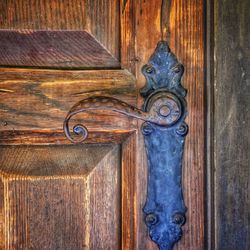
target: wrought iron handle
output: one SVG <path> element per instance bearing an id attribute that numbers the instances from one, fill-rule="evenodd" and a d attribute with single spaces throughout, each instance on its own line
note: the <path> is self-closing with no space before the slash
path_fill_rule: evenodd
<path id="1" fill-rule="evenodd" d="M 86 112 L 92 110 L 104 111 L 106 110 L 115 112 L 123 114 L 127 116 L 132 117 L 148 122 L 161 126 L 170 126 L 176 122 L 180 118 L 182 109 L 181 104 L 178 100 L 172 93 L 162 92 L 157 94 L 153 96 L 154 101 L 150 103 L 150 107 L 147 108 L 147 112 L 141 110 L 124 102 L 117 99 L 111 97 L 99 96 L 95 96 L 84 99 L 79 102 L 72 107 L 64 121 L 64 130 L 66 135 L 69 140 L 75 143 L 81 143 L 87 138 L 88 132 L 87 128 L 83 125 L 76 125 L 73 130 L 76 136 L 82 135 L 80 138 L 73 138 L 70 133 L 69 126 L 69 121 L 71 117 L 79 113 Z"/>
<path id="2" fill-rule="evenodd" d="M 147 80 L 146 84 L 141 93 L 145 99 L 143 109 L 141 110 L 124 102 L 111 97 L 92 97 L 82 100 L 72 107 L 65 119 L 64 124 L 64 130 L 67 137 L 70 141 L 77 143 L 84 141 L 87 137 L 88 131 L 84 125 L 76 125 L 73 130 L 76 136 L 81 136 L 76 138 L 72 136 L 69 130 L 69 119 L 78 113 L 85 112 L 91 110 L 107 110 L 119 113 L 145 121 L 142 126 L 141 130 L 144 136 L 145 145 L 148 161 L 148 190 L 146 203 L 144 207 L 145 218 L 145 222 L 148 227 L 151 239 L 158 244 L 160 250 L 167 250 L 172 249 L 173 245 L 181 238 L 182 232 L 181 226 L 185 223 L 185 215 L 186 209 L 183 199 L 181 183 L 182 158 L 184 149 L 185 137 L 188 131 L 188 127 L 184 121 L 186 116 L 186 103 L 185 99 L 186 91 L 181 84 L 181 79 L 184 69 L 170 50 L 166 42 L 160 41 L 148 64 L 143 67 L 142 71 Z"/>

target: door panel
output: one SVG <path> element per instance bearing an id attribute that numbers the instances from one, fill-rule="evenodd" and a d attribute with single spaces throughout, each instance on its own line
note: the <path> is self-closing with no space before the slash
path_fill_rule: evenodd
<path id="1" fill-rule="evenodd" d="M 1 249 L 120 249 L 121 207 L 121 179 L 120 150 L 119 145 L 109 146 L 84 146 L 79 146 L 6 146 L 1 147 L 1 205 L 1 223 Z"/>
<path id="2" fill-rule="evenodd" d="M 58 0 L 55 1 L 45 0 L 46 1 L 24 0 L 13 1 L 9 0 L 0 2 L 0 12 L 3 13 L 0 17 L 0 65 L 7 66 L 19 66 L 61 68 L 119 68 L 119 41 L 119 1 L 82 1 L 78 0 L 73 2 L 66 0 L 62 1 Z"/>

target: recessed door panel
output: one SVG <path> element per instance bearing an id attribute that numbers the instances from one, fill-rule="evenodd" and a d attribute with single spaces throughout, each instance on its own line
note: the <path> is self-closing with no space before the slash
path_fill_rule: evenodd
<path id="1" fill-rule="evenodd" d="M 120 249 L 121 245 L 120 237 L 121 223 L 121 185 L 120 146 L 108 146 L 30 146 L 2 147 L 0 163 L 1 179 L 1 203 L 0 229 L 1 249 L 103 249 Z"/>

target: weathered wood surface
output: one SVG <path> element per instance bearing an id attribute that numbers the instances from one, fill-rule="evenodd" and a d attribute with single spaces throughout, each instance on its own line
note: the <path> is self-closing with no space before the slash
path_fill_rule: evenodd
<path id="1" fill-rule="evenodd" d="M 6 173 L 0 177 L 0 249 L 7 249 L 120 249 L 121 210 L 120 153 L 119 146 L 95 146 L 94 148 L 81 146 L 72 146 L 64 147 L 52 146 L 49 151 L 47 147 L 38 147 L 32 146 L 32 149 L 22 146 L 9 148 L 5 146 L 2 152 L 5 162 L 1 161 L 1 166 L 5 166 Z M 14 155 L 13 159 L 9 159 L 10 150 Z M 57 167 L 62 170 L 57 173 Z"/>
<path id="2" fill-rule="evenodd" d="M 41 178 L 45 177 L 50 178 L 56 178 L 68 176 L 76 177 L 89 175 L 90 173 L 95 167 L 109 152 L 113 147 L 109 145 L 97 146 L 99 145 L 72 145 L 67 145 L 33 146 L 34 147 L 24 145 L 12 146 L 0 146 L 0 165 L 1 167 L 0 172 L 8 178 L 27 177 Z"/>
<path id="3" fill-rule="evenodd" d="M 187 215 L 187 224 L 183 227 L 184 231 L 182 239 L 174 249 L 204 249 L 204 229 L 205 225 L 204 216 L 204 175 L 205 171 L 204 158 L 204 85 L 205 87 L 204 78 L 204 22 L 205 18 L 204 7 L 205 1 L 201 0 L 182 0 L 180 1 L 171 1 L 171 4 L 164 4 L 163 14 L 171 16 L 164 19 L 168 21 L 167 37 L 170 47 L 177 57 L 184 65 L 185 70 L 183 80 L 183 85 L 188 91 L 187 99 L 188 105 L 188 116 L 186 120 L 189 127 L 189 133 L 186 139 L 183 169 L 183 186 L 185 203 L 188 208 Z M 131 25 L 131 32 L 135 34 L 135 56 L 136 60 L 134 62 L 138 88 L 141 88 L 146 81 L 141 73 L 141 67 L 146 63 L 153 52 L 157 43 L 161 39 L 160 24 L 161 1 L 131 1 L 127 0 L 124 12 L 127 14 L 131 11 L 136 13 L 136 19 Z M 147 167 L 144 153 L 143 138 L 141 138 L 138 143 L 136 176 L 137 200 L 137 225 L 139 233 L 137 237 L 138 243 L 138 249 L 154 250 L 158 248 L 148 239 L 146 227 L 144 223 L 142 209 L 145 202 L 146 172 Z M 138 106 L 142 105 L 142 99 L 139 99 Z M 137 7 L 132 10 L 133 6 Z"/>
<path id="4" fill-rule="evenodd" d="M 144 85 L 145 80 L 141 73 L 141 68 L 147 61 L 161 37 L 160 30 L 160 13 L 161 1 L 142 1 L 126 0 L 120 9 L 121 25 L 121 64 L 135 75 L 137 79 L 137 88 L 135 88 L 135 78 L 126 71 L 89 71 L 84 72 L 78 71 L 46 71 L 45 78 L 35 70 L 18 70 L 4 69 L 0 78 L 5 84 L 1 95 L 11 103 L 10 108 L 6 113 L 2 107 L 2 114 L 12 122 L 10 126 L 4 122 L 1 126 L 2 135 L 11 132 L 13 127 L 20 131 L 28 131 L 32 128 L 32 134 L 26 134 L 19 142 L 18 137 L 12 138 L 17 144 L 28 138 L 38 135 L 38 139 L 30 140 L 29 143 L 34 143 L 38 140 L 44 141 L 45 136 L 39 137 L 45 127 L 52 132 L 61 132 L 62 121 L 70 107 L 76 102 L 90 95 L 99 94 L 114 96 L 135 105 L 138 89 Z M 203 67 L 204 47 L 204 21 L 204 0 L 173 1 L 162 11 L 166 14 L 170 13 L 169 23 L 170 27 L 168 39 L 172 50 L 184 65 L 186 70 L 183 82 L 188 91 L 188 104 L 189 116 L 187 120 L 190 129 L 185 148 L 185 162 L 183 170 L 183 183 L 185 202 L 188 208 L 187 223 L 184 227 L 184 236 L 176 249 L 204 249 L 204 186 L 203 182 L 204 168 L 204 101 L 203 97 L 204 87 L 204 71 Z M 150 250 L 158 249 L 149 238 L 145 224 L 142 209 L 145 202 L 146 194 L 147 169 L 143 139 L 138 130 L 136 136 L 123 143 L 122 150 L 122 213 L 122 246 L 135 250 L 145 249 Z M 107 132 L 122 131 L 127 134 L 135 124 L 130 120 L 124 120 L 119 117 L 111 116 L 109 120 L 101 116 L 91 115 L 87 121 L 87 125 L 100 132 L 99 128 L 104 127 Z M 100 23 L 99 21 L 96 25 L 97 33 L 91 32 L 113 55 L 116 47 L 112 50 L 95 34 L 99 34 L 104 39 L 105 35 L 103 30 L 97 28 Z M 15 95 L 5 86 L 12 86 L 18 97 L 12 101 L 10 97 Z M 60 215 L 65 212 L 64 205 L 58 207 Z M 89 12 L 96 10 L 98 1 L 92 1 L 94 7 Z M 71 199 L 73 203 L 79 200 L 77 190 L 75 199 Z M 138 99 L 137 107 L 141 107 L 142 99 Z M 37 188 L 43 188 L 45 184 L 41 181 Z M 47 134 L 52 143 L 59 143 Z M 93 19 L 99 20 L 99 16 L 93 13 Z M 21 108 L 15 109 L 19 105 L 27 112 L 21 112 Z M 0 183 L 0 193 L 5 187 Z M 80 214 L 72 212 L 68 217 Z M 36 102 L 41 106 L 41 110 L 37 109 Z M 62 194 L 67 187 L 70 191 L 70 185 L 62 189 Z M 100 20 L 108 23 L 109 18 Z M 114 37 L 117 37 L 117 32 L 114 28 Z M 122 75 L 115 76 L 117 72 Z M 7 115 L 12 112 L 12 117 Z M 85 210 L 81 207 L 79 211 Z M 17 120 L 17 125 L 13 122 Z M 115 142 L 117 137 L 113 137 Z M 15 189 L 16 194 L 19 189 Z"/>
<path id="5" fill-rule="evenodd" d="M 72 144 L 69 140 L 65 135 L 61 127 L 61 129 L 57 131 L 46 130 L 38 131 L 30 131 L 26 130 L 20 131 L 21 130 L 15 131 L 4 131 L 0 132 L 0 145 L 29 145 L 33 144 L 38 145 L 44 145 L 59 144 L 57 145 Z M 102 131 L 98 128 L 94 129 L 88 130 L 88 136 L 85 141 L 86 144 L 98 144 L 96 143 L 105 144 L 120 144 L 126 140 L 128 136 L 134 133 L 136 129 L 135 128 L 121 129 L 120 130 L 109 128 L 108 130 Z M 125 117 L 120 117 L 121 120 Z"/>
<path id="6" fill-rule="evenodd" d="M 1 120 L 0 125 L 1 143 L 17 143 L 26 144 L 31 142 L 58 143 L 63 143 L 67 142 L 63 134 L 62 127 L 63 121 L 71 107 L 77 102 L 91 95 L 97 95 L 112 96 L 134 105 L 135 105 L 136 94 L 134 77 L 127 70 L 69 71 L 37 70 L 16 69 L 0 69 L 0 114 Z M 72 124 L 83 121 L 89 130 L 100 132 L 94 136 L 99 137 L 99 142 L 105 142 L 104 138 L 100 133 L 106 131 L 107 135 L 106 139 L 109 140 L 113 138 L 113 142 L 117 143 L 116 139 L 122 139 L 123 134 L 133 129 L 133 121 L 123 115 L 119 115 L 112 113 L 92 113 L 78 115 L 78 119 L 72 120 Z M 90 140 L 96 138 L 90 135 Z"/>
<path id="7" fill-rule="evenodd" d="M 137 65 L 140 60 L 140 58 L 136 56 L 136 44 L 135 46 L 136 39 L 135 41 L 136 33 L 136 24 L 137 16 L 136 7 L 136 1 L 130 1 L 122 0 L 120 5 L 121 27 L 121 49 L 120 47 L 121 55 L 121 63 L 122 67 L 127 69 L 132 73 L 135 75 L 136 73 L 135 69 Z"/>
<path id="8" fill-rule="evenodd" d="M 90 0 L 85 0 L 86 6 L 86 12 L 88 16 L 86 22 L 86 29 L 109 51 L 115 58 L 120 59 L 121 50 L 120 41 L 121 32 L 120 34 L 120 17 L 119 8 L 120 0 L 94 0 L 96 1 Z"/>
<path id="9" fill-rule="evenodd" d="M 213 249 L 224 250 L 245 250 L 250 249 L 249 232 L 249 212 L 250 204 L 249 191 L 250 141 L 250 53 L 250 39 L 249 32 L 250 14 L 249 16 L 250 2 L 247 0 L 238 1 L 228 0 L 223 1 L 215 1 L 214 6 L 214 69 L 212 73 L 214 78 L 214 128 L 213 147 L 214 153 L 212 156 L 214 160 L 214 185 L 213 189 L 215 198 L 214 213 L 214 244 Z"/>
<path id="10" fill-rule="evenodd" d="M 141 244 L 137 238 L 138 229 L 137 222 L 137 210 L 136 212 L 137 207 L 136 192 L 137 192 L 136 187 L 137 186 L 136 181 L 136 172 L 137 167 L 136 158 L 136 153 L 138 149 L 137 141 L 138 139 L 138 133 L 133 133 L 122 145 L 122 160 L 121 164 L 122 172 L 122 187 L 121 185 L 122 191 L 122 221 L 123 221 L 121 229 L 122 245 L 121 249 L 137 249 Z"/>
<path id="11" fill-rule="evenodd" d="M 118 67 L 120 54 L 119 33 L 119 0 L 108 0 L 104 1 L 100 0 L 87 0 L 85 1 L 77 0 L 73 3 L 69 0 L 57 0 L 53 1 L 47 0 L 30 0 L 26 1 L 20 0 L 14 1 L 12 0 L 8 1 L 0 1 L 0 43 L 7 32 L 11 32 L 12 39 L 8 37 L 9 42 L 8 47 L 8 52 L 0 51 L 0 65 L 44 67 L 99 67 Z M 86 49 L 87 44 L 92 51 L 100 54 L 100 62 L 104 60 L 101 57 L 104 52 L 109 53 L 113 59 L 110 58 L 109 64 L 105 65 L 97 62 L 95 65 Z M 83 39 L 83 29 L 90 33 L 103 46 L 102 50 L 90 43 L 89 39 Z M 38 54 L 43 52 L 42 49 L 47 51 L 47 60 L 40 58 Z M 86 65 L 86 59 L 82 55 L 87 52 L 89 62 Z M 30 61 L 22 53 L 29 51 Z M 39 35 L 26 34 L 35 31 L 40 31 Z M 18 48 L 24 52 L 16 53 Z M 3 40 L 0 47 L 3 47 Z M 17 30 L 19 33 L 13 31 Z M 51 31 L 57 31 L 56 33 Z M 83 51 L 84 45 L 86 45 Z"/>
<path id="12" fill-rule="evenodd" d="M 0 66 L 15 66 L 43 68 L 119 68 L 120 64 L 118 60 L 89 33 L 85 31 L 43 31 L 21 30 L 0 30 Z"/>
<path id="13" fill-rule="evenodd" d="M 81 30 L 86 27 L 87 9 L 86 3 L 87 1 L 75 0 L 73 5 L 71 0 L 55 0 L 51 1 L 47 0 L 10 0 L 6 1 L 1 1 L 0 6 L 1 14 L 0 19 L 1 29 L 22 29 L 45 30 Z"/>

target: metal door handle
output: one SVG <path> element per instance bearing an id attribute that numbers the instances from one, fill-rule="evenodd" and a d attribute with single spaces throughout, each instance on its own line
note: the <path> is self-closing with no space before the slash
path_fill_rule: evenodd
<path id="1" fill-rule="evenodd" d="M 142 71 L 147 81 L 145 87 L 141 90 L 141 94 L 145 99 L 142 110 L 128 104 L 112 97 L 92 97 L 82 100 L 72 107 L 65 119 L 64 124 L 64 130 L 66 135 L 69 140 L 76 143 L 82 142 L 88 137 L 88 129 L 83 125 L 76 125 L 73 130 L 76 138 L 72 136 L 69 130 L 69 119 L 78 113 L 85 112 L 91 110 L 108 110 L 119 113 L 145 121 L 142 126 L 141 130 L 144 136 L 145 145 L 148 161 L 148 190 L 146 202 L 144 208 L 145 218 L 145 222 L 148 227 L 151 239 L 156 242 L 161 250 L 165 250 L 172 249 L 173 245 L 181 238 L 182 232 L 181 226 L 185 223 L 185 216 L 186 208 L 184 204 L 181 184 L 182 160 L 184 148 L 185 138 L 188 131 L 188 127 L 184 121 L 186 116 L 186 103 L 185 99 L 186 91 L 181 84 L 181 79 L 184 69 L 170 50 L 166 42 L 160 41 L 148 64 L 143 67 Z"/>
<path id="2" fill-rule="evenodd" d="M 102 96 L 95 96 L 87 98 L 82 100 L 72 107 L 64 121 L 64 130 L 66 135 L 69 140 L 75 143 L 79 143 L 84 141 L 87 137 L 88 131 L 86 127 L 82 125 L 76 125 L 73 130 L 76 136 L 83 135 L 79 138 L 73 138 L 69 130 L 69 121 L 71 117 L 79 113 L 85 112 L 93 110 L 103 111 L 107 110 L 123 114 L 127 116 L 132 117 L 151 123 L 161 126 L 165 126 L 167 127 L 173 125 L 181 116 L 182 105 L 180 101 L 171 93 L 164 91 L 153 95 L 152 97 L 154 100 L 150 102 L 150 107 L 148 104 L 145 112 L 137 108 L 115 98 Z"/>

